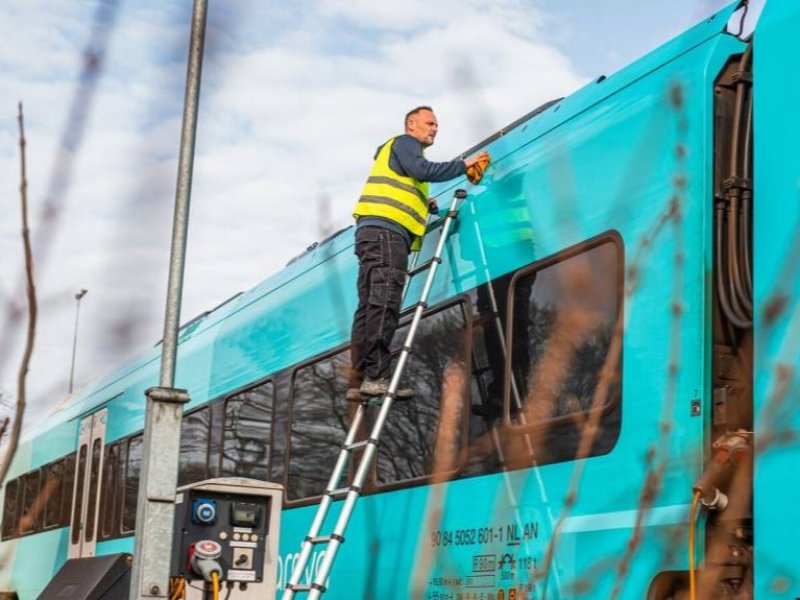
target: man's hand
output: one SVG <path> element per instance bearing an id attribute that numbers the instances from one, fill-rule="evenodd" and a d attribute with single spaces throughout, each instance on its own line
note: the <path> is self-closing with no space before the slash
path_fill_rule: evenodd
<path id="1" fill-rule="evenodd" d="M 430 213 L 437 215 L 438 215 L 439 211 L 439 209 L 438 204 L 434 198 L 429 198 L 428 201 L 428 206 Z"/>
<path id="2" fill-rule="evenodd" d="M 471 183 L 475 184 L 479 183 L 483 176 L 484 172 L 491 160 L 491 158 L 488 152 L 485 151 L 463 160 L 467 168 L 466 173 L 467 177 Z"/>
<path id="3" fill-rule="evenodd" d="M 472 166 L 479 162 L 484 162 L 488 165 L 491 160 L 490 154 L 486 151 L 484 151 L 463 160 L 467 168 Z"/>

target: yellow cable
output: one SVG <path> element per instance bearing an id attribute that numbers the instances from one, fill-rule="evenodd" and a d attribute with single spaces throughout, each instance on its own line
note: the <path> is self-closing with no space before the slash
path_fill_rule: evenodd
<path id="1" fill-rule="evenodd" d="M 170 586 L 170 600 L 178 600 L 184 596 L 185 590 L 185 579 L 176 577 L 171 579 Z"/>
<path id="2" fill-rule="evenodd" d="M 215 571 L 211 573 L 212 581 L 212 594 L 213 600 L 219 600 L 219 593 L 220 589 L 219 580 L 219 574 Z"/>
<path id="3" fill-rule="evenodd" d="M 689 535 L 688 557 L 689 563 L 690 600 L 696 600 L 696 585 L 695 562 L 695 538 L 696 514 L 701 495 L 700 492 L 696 492 L 693 499 L 690 512 Z"/>

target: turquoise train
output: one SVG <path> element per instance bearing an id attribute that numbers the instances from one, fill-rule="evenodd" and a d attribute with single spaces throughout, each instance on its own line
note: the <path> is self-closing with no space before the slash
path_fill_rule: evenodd
<path id="1" fill-rule="evenodd" d="M 800 505 L 798 415 L 800 339 L 800 2 L 769 0 L 752 37 L 734 35 L 741 5 L 733 4 L 617 73 L 535 110 L 480 144 L 496 159 L 478 186 L 457 180 L 433 189 L 443 206 L 458 187 L 467 191 L 405 374 L 416 398 L 393 407 L 365 493 L 357 505 L 324 597 L 334 599 L 516 600 L 537 598 L 766 599 L 800 598 Z M 353 414 L 345 399 L 350 324 L 356 301 L 352 228 L 319 243 L 271 278 L 182 327 L 176 383 L 191 394 L 182 425 L 179 484 L 232 474 L 285 485 L 278 570 L 279 585 L 286 584 Z M 3 490 L 0 590 L 5 598 L 34 599 L 68 558 L 133 551 L 146 389 L 158 383 L 158 347 L 89 387 L 24 437 Z M 433 223 L 420 258 L 431 254 L 439 229 Z M 415 303 L 422 281 L 410 284 L 407 305 Z M 317 551 L 305 572 L 309 582 L 322 556 Z M 398 346 L 408 325 L 406 316 L 397 335 Z"/>

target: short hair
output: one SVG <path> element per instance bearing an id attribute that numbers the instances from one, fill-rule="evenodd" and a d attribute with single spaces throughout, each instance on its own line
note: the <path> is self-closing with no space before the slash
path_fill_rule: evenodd
<path id="1" fill-rule="evenodd" d="M 404 127 L 407 127 L 410 118 L 424 110 L 428 111 L 433 112 L 433 109 L 429 106 L 419 106 L 409 111 L 405 116 L 404 123 Z"/>

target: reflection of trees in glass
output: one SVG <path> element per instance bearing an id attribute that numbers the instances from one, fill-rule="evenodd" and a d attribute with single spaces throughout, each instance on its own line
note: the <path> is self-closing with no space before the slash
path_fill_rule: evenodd
<path id="1" fill-rule="evenodd" d="M 103 463 L 103 472 L 101 496 L 100 515 L 101 522 L 100 539 L 111 537 L 116 533 L 115 528 L 115 520 L 117 509 L 117 493 L 119 473 L 119 444 L 113 444 L 107 448 Z"/>
<path id="2" fill-rule="evenodd" d="M 440 408 L 439 402 L 446 365 L 452 361 L 465 361 L 465 320 L 462 306 L 458 305 L 425 317 L 420 323 L 410 359 L 407 363 L 403 381 L 415 390 L 414 400 L 395 402 L 385 425 L 378 448 L 377 469 L 377 482 L 384 483 L 420 477 L 430 473 L 435 447 Z M 348 407 L 344 399 L 348 383 L 347 374 L 350 366 L 349 351 L 345 351 L 298 370 L 293 384 L 293 408 L 288 483 L 288 494 L 291 499 L 303 498 L 321 494 L 327 484 L 349 427 Z M 365 419 L 366 423 L 358 439 L 364 439 L 371 429 L 379 407 L 369 407 Z M 404 343 L 408 327 L 404 326 L 395 335 L 393 347 L 397 348 Z M 460 441 L 460 435 L 450 437 Z"/>
<path id="3" fill-rule="evenodd" d="M 19 483 L 20 479 L 16 479 L 7 483 L 5 491 L 3 510 L 2 535 L 2 539 L 7 539 L 13 536 L 16 526 L 17 516 L 19 505 L 18 499 Z"/>
<path id="4" fill-rule="evenodd" d="M 85 540 L 90 541 L 94 539 L 98 489 L 100 477 L 100 467 L 103 451 L 102 439 L 96 438 L 93 443 L 90 466 L 90 478 L 86 518 Z"/>
<path id="5" fill-rule="evenodd" d="M 61 503 L 64 483 L 65 459 L 52 464 L 47 468 L 46 487 L 50 492 L 46 501 L 44 526 L 47 528 L 60 525 L 61 511 Z"/>
<path id="6" fill-rule="evenodd" d="M 181 429 L 179 469 L 178 485 L 180 486 L 206 479 L 208 475 L 207 467 L 208 461 L 209 433 L 211 413 L 208 407 L 183 416 Z"/>
<path id="7" fill-rule="evenodd" d="M 64 459 L 65 466 L 64 475 L 64 482 L 61 497 L 61 509 L 59 525 L 64 526 L 69 526 L 70 522 L 70 513 L 72 505 L 72 498 L 74 487 L 75 464 L 76 460 L 76 453 L 72 453 Z"/>
<path id="8" fill-rule="evenodd" d="M 269 450 L 274 392 L 274 387 L 271 381 L 243 392 L 227 400 L 225 410 L 225 418 L 223 434 L 222 476 L 238 476 L 266 480 L 269 473 Z"/>
<path id="9" fill-rule="evenodd" d="M 329 479 L 348 429 L 347 408 L 345 398 L 347 383 L 347 373 L 350 366 L 349 350 L 302 368 L 296 372 L 292 390 L 292 415 L 287 494 L 290 499 L 304 498 L 322 494 Z"/>
<path id="10" fill-rule="evenodd" d="M 84 444 L 80 446 L 77 460 L 76 491 L 76 495 L 73 508 L 72 521 L 71 544 L 77 544 L 80 540 L 81 523 L 84 483 L 88 445 Z"/>
<path id="11" fill-rule="evenodd" d="M 528 353 L 527 370 L 515 360 L 513 365 L 527 417 L 536 420 L 546 420 L 582 413 L 591 407 L 594 392 L 609 350 L 617 317 L 619 281 L 616 245 L 606 243 L 517 280 L 516 289 L 527 293 L 529 305 L 527 316 L 515 314 L 512 353 Z M 615 385 L 606 401 L 610 401 L 618 391 Z"/>
<path id="12" fill-rule="evenodd" d="M 22 487 L 23 497 L 20 524 L 20 533 L 28 533 L 34 531 L 38 517 L 34 510 L 34 505 L 39 493 L 39 483 L 40 473 L 38 470 L 27 474 L 22 477 Z"/>
<path id="13" fill-rule="evenodd" d="M 125 496 L 124 500 L 122 530 L 128 532 L 135 530 L 136 509 L 138 490 L 140 478 L 142 454 L 142 435 L 129 439 L 126 467 L 125 472 Z"/>
<path id="14" fill-rule="evenodd" d="M 466 324 L 463 305 L 459 304 L 421 319 L 413 345 L 413 351 L 406 365 L 402 383 L 416 391 L 413 400 L 394 403 L 383 431 L 379 447 L 377 465 L 377 477 L 380 484 L 415 478 L 430 474 L 433 462 L 440 411 L 440 398 L 447 365 L 452 361 L 465 362 Z M 395 335 L 394 341 L 395 347 L 402 347 L 409 328 L 404 325 Z M 460 434 L 447 437 L 460 442 Z"/>

